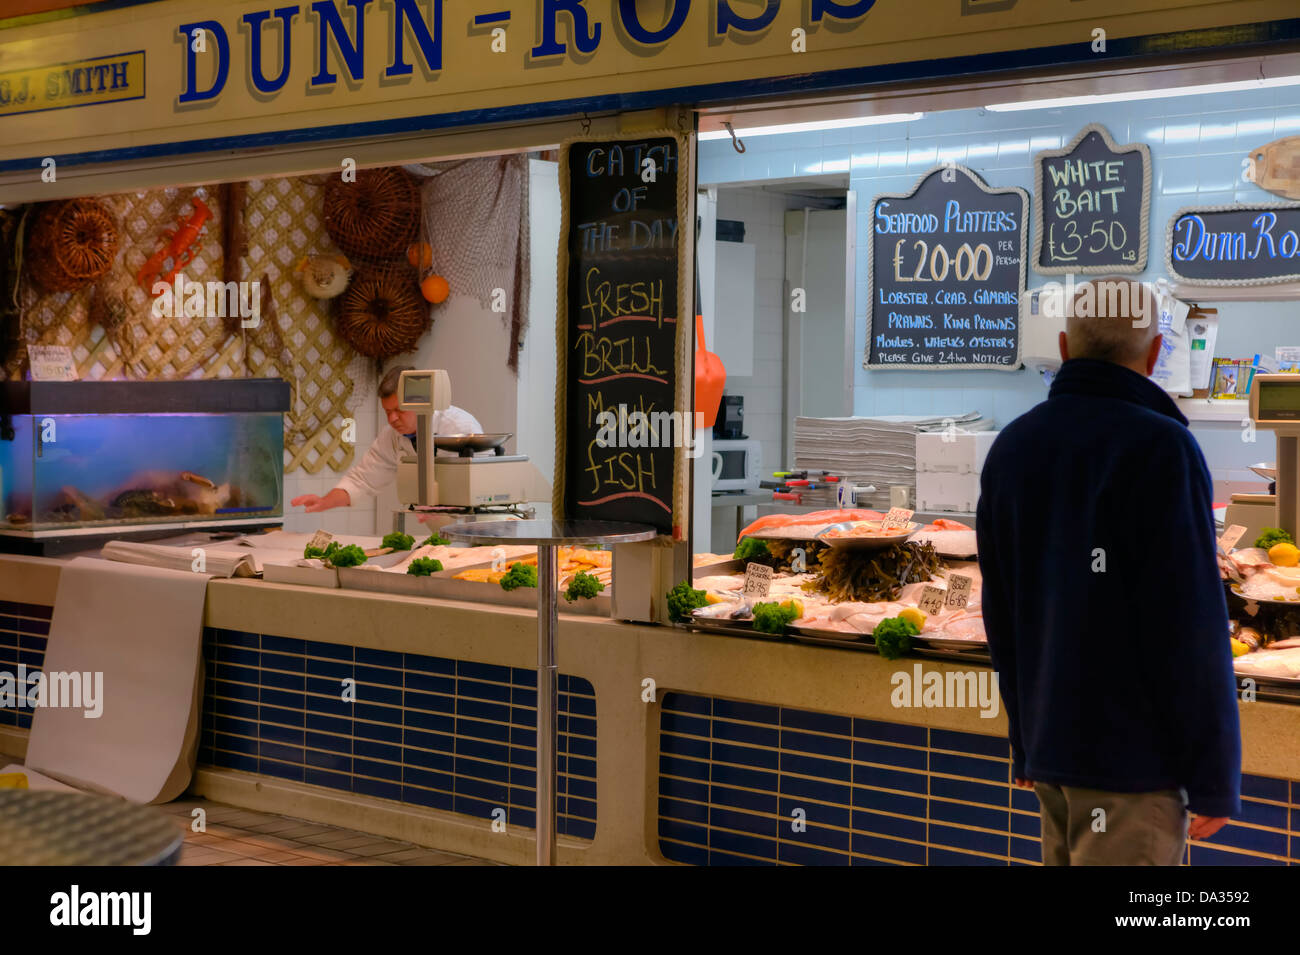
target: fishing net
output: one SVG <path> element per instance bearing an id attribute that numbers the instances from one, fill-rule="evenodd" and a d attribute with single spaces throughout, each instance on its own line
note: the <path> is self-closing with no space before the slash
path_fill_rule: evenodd
<path id="1" fill-rule="evenodd" d="M 484 309 L 499 311 L 511 331 L 507 365 L 517 373 L 519 354 L 527 324 L 530 260 L 528 214 L 528 158 L 521 154 L 409 167 L 410 171 L 423 176 L 421 239 L 432 247 L 432 267 L 421 272 L 421 279 L 431 273 L 443 276 L 449 284 L 452 295 L 476 297 Z"/>

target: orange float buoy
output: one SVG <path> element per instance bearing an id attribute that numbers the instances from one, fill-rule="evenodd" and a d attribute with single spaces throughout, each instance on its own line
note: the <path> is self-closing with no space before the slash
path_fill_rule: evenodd
<path id="1" fill-rule="evenodd" d="M 430 244 L 423 242 L 418 242 L 408 246 L 407 253 L 408 262 L 414 267 L 423 270 L 430 268 L 432 263 L 432 250 Z"/>
<path id="2" fill-rule="evenodd" d="M 435 304 L 445 301 L 449 294 L 449 284 L 445 278 L 436 274 L 424 278 L 420 284 L 421 292 L 426 300 Z"/>

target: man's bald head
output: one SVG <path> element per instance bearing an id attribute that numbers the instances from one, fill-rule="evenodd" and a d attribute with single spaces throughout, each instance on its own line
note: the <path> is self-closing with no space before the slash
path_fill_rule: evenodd
<path id="1" fill-rule="evenodd" d="M 1120 277 L 1107 277 L 1078 285 L 1067 315 L 1065 339 L 1069 358 L 1084 358 L 1111 362 L 1150 374 L 1146 359 L 1153 354 L 1153 343 L 1159 331 L 1155 296 L 1145 283 Z"/>

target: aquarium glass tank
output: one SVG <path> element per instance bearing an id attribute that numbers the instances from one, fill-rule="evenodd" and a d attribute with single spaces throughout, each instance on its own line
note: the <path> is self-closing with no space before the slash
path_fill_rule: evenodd
<path id="1" fill-rule="evenodd" d="M 0 434 L 0 528 L 11 531 L 44 531 L 98 526 L 231 521 L 282 516 L 283 466 L 283 421 L 281 413 L 228 413 L 18 414 L 6 417 L 13 434 Z"/>

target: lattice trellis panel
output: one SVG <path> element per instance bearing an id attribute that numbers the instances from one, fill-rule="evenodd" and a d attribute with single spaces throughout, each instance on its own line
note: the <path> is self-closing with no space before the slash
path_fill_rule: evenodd
<path id="1" fill-rule="evenodd" d="M 135 284 L 136 273 L 162 240 L 160 233 L 191 212 L 190 197 L 200 195 L 213 214 L 196 246 L 196 257 L 183 269 L 187 281 L 203 282 L 222 279 L 221 206 L 217 188 L 163 189 L 101 198 L 116 215 L 123 238 L 115 266 L 101 284 L 109 299 L 121 301 L 125 318 L 109 331 L 88 321 L 93 289 L 39 296 L 35 289 L 25 288 L 23 338 L 27 343 L 69 346 L 82 379 L 281 376 L 293 385 L 293 406 L 285 417 L 286 473 L 300 467 L 312 475 L 327 467 L 340 472 L 351 465 L 355 447 L 343 441 L 345 418 L 354 417 L 366 386 L 374 383 L 375 367 L 334 336 L 330 303 L 304 295 L 293 270 L 302 257 L 337 252 L 322 225 L 320 187 L 298 177 L 252 181 L 248 185 L 245 218 L 248 246 L 243 269 L 244 281 L 260 281 L 265 273 L 272 288 L 272 312 L 262 314 L 263 328 L 229 335 L 220 318 L 197 316 L 153 317 L 153 298 Z"/>
<path id="2" fill-rule="evenodd" d="M 374 379 L 373 367 L 334 335 L 330 303 L 305 296 L 293 270 L 303 258 L 316 254 L 338 254 L 322 225 L 321 187 L 299 177 L 249 181 L 245 217 L 249 245 L 244 267 L 245 280 L 260 279 L 265 272 L 272 286 L 275 310 L 290 367 L 282 368 L 260 338 L 254 338 L 249 347 L 249 373 L 255 375 L 283 374 L 293 385 L 293 408 L 285 416 L 286 447 L 291 457 L 285 471 L 300 467 L 312 475 L 327 466 L 336 471 L 349 467 L 354 457 L 354 445 L 344 442 L 345 419 L 354 415 L 361 390 L 355 387 Z"/>
<path id="3" fill-rule="evenodd" d="M 71 350 L 82 379 L 123 378 L 173 379 L 191 377 L 228 377 L 240 374 L 240 342 L 229 340 L 220 320 L 197 316 L 153 317 L 153 298 L 135 283 L 136 272 L 161 244 L 160 232 L 176 227 L 176 218 L 190 215 L 190 198 L 198 194 L 214 212 L 195 246 L 195 257 L 183 270 L 187 281 L 204 282 L 221 278 L 220 209 L 206 189 L 166 189 L 101 197 L 116 217 L 122 240 L 114 267 L 101 282 L 105 290 L 125 307 L 125 319 L 109 333 L 87 321 L 92 288 L 37 297 L 29 288 L 29 306 L 24 309 L 24 339 L 30 343 L 67 345 Z"/>

